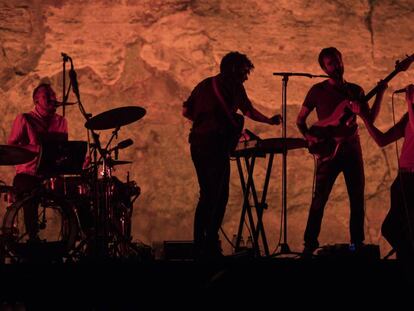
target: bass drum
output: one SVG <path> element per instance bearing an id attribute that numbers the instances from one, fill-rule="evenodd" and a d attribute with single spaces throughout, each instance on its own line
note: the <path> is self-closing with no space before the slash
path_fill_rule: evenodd
<path id="1" fill-rule="evenodd" d="M 74 248 L 79 232 L 79 222 L 76 211 L 73 204 L 62 198 L 51 194 L 43 194 L 41 195 L 30 195 L 14 203 L 7 208 L 4 218 L 2 230 L 3 234 L 3 241 L 6 258 L 10 258 L 10 262 L 60 262 L 69 257 L 70 251 Z M 38 226 L 39 230 L 38 235 L 39 239 L 32 241 L 28 240 L 28 234 L 25 227 L 24 216 L 24 207 L 29 204 L 37 208 L 38 220 Z"/>

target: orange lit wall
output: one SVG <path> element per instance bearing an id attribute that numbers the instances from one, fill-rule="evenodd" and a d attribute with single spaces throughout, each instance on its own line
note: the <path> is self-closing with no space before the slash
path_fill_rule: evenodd
<path id="1" fill-rule="evenodd" d="M 135 105 L 144 107 L 148 112 L 143 119 L 121 128 L 118 140 L 132 138 L 135 144 L 120 153 L 120 160 L 132 160 L 133 164 L 119 166 L 114 174 L 124 181 L 127 171 L 143 190 L 133 209 L 133 238 L 150 244 L 156 241 L 192 239 L 193 215 L 198 194 L 198 188 L 187 142 L 190 125 L 181 115 L 181 105 L 198 81 L 217 72 L 221 57 L 230 50 L 237 50 L 247 54 L 256 67 L 246 84 L 247 93 L 258 109 L 269 115 L 281 112 L 281 78 L 272 76 L 275 71 L 304 72 L 322 74 L 316 59 L 320 49 L 327 46 L 335 46 L 343 52 L 346 79 L 359 84 L 368 92 L 382 78 L 394 69 L 394 62 L 413 52 L 414 14 L 411 0 L 346 1 L 286 0 L 271 1 L 261 0 L 238 1 L 226 0 L 199 1 L 179 0 L 90 0 L 7 1 L 0 0 L 0 107 L 2 119 L 0 126 L 0 144 L 5 144 L 15 115 L 32 109 L 31 91 L 42 80 L 50 80 L 61 100 L 62 96 L 62 68 L 61 51 L 69 54 L 73 59 L 78 76 L 82 102 L 86 110 L 94 115 L 116 107 Z M 390 248 L 380 235 L 380 226 L 389 207 L 389 187 L 395 175 L 397 162 L 394 145 L 381 149 L 375 145 L 362 125 L 360 131 L 365 159 L 366 181 L 366 243 L 380 244 L 383 254 Z M 314 169 L 313 158 L 304 150 L 296 150 L 288 154 L 288 243 L 293 250 L 300 250 L 310 202 Z M 321 244 L 348 242 L 348 199 L 342 176 L 330 196 L 325 214 L 320 240 Z M 276 157 L 268 198 L 269 209 L 265 211 L 264 222 L 271 249 L 275 247 L 279 238 L 281 199 L 281 158 Z M 296 115 L 307 91 L 316 80 L 292 77 L 288 85 L 288 113 L 286 117 L 288 137 L 300 137 L 295 125 Z M 230 237 L 235 233 L 239 221 L 242 196 L 235 164 L 231 181 L 231 194 L 223 228 Z M 392 125 L 391 92 L 411 82 L 414 68 L 400 74 L 390 83 L 377 124 L 383 130 Z M 84 120 L 75 105 L 66 109 L 71 140 L 87 140 Z M 272 127 L 247 121 L 247 127 L 263 138 L 281 136 L 280 127 Z M 13 167 L 1 166 L 1 180 L 10 183 L 14 172 Z M 397 120 L 406 107 L 400 94 L 395 101 Z M 264 167 L 261 163 L 257 168 L 257 183 L 264 179 Z M 106 142 L 111 131 L 101 131 L 101 141 Z M 229 252 L 229 245 L 223 244 L 225 252 Z M 2 201 L 1 216 L 6 206 Z"/>

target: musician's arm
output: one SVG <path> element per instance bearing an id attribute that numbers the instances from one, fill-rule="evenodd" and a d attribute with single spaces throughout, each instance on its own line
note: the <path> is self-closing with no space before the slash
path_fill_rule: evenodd
<path id="1" fill-rule="evenodd" d="M 7 142 L 10 145 L 16 145 L 24 148 L 30 151 L 37 152 L 39 151 L 39 146 L 37 145 L 29 144 L 28 145 L 26 141 L 28 140 L 26 130 L 25 130 L 27 125 L 25 119 L 25 117 L 21 114 L 15 118 L 15 119 L 13 123 L 12 129 Z"/>
<path id="2" fill-rule="evenodd" d="M 374 103 L 371 108 L 370 111 L 369 117 L 371 122 L 374 123 L 379 113 L 381 105 L 385 91 L 388 87 L 388 84 L 384 81 L 382 80 L 378 82 L 378 90 L 375 98 Z"/>
<path id="3" fill-rule="evenodd" d="M 376 127 L 370 119 L 366 116 L 360 115 L 363 120 L 370 135 L 374 139 L 378 146 L 383 147 L 390 143 L 395 141 L 404 136 L 404 132 L 406 124 L 407 124 L 408 120 L 407 121 L 408 114 L 405 114 L 399 122 L 398 122 L 386 132 L 384 133 Z"/>
<path id="4" fill-rule="evenodd" d="M 312 110 L 305 106 L 302 106 L 302 107 L 297 117 L 296 124 L 299 130 L 302 134 L 307 140 L 312 140 L 313 136 L 310 135 L 308 127 L 306 123 L 306 120 Z"/>
<path id="5" fill-rule="evenodd" d="M 276 115 L 276 116 L 270 118 L 266 116 L 252 106 L 251 107 L 243 113 L 251 119 L 258 122 L 265 123 L 272 125 L 277 124 L 275 125 L 280 124 L 281 120 L 281 116 L 280 115 Z"/>
<path id="6" fill-rule="evenodd" d="M 239 85 L 240 89 L 238 91 L 236 95 L 236 99 L 239 103 L 239 108 L 245 116 L 255 121 L 272 125 L 277 125 L 281 123 L 281 117 L 280 115 L 276 115 L 270 118 L 266 116 L 254 107 L 249 98 L 248 97 L 243 85 Z"/>
<path id="7" fill-rule="evenodd" d="M 182 115 L 186 118 L 191 121 L 194 121 L 193 110 L 195 98 L 198 91 L 198 87 L 195 87 L 186 101 L 183 102 L 182 109 Z"/>
<path id="8" fill-rule="evenodd" d="M 414 106 L 413 108 L 414 102 L 414 85 L 412 84 L 411 84 L 406 87 L 406 101 L 408 108 L 408 112 L 410 125 L 413 130 L 414 128 Z"/>

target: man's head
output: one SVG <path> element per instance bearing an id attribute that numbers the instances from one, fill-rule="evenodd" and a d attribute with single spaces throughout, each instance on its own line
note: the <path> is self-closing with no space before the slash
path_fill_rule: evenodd
<path id="1" fill-rule="evenodd" d="M 35 88 L 32 95 L 35 106 L 36 104 L 36 109 L 41 115 L 45 117 L 53 115 L 56 111 L 56 107 L 55 105 L 56 101 L 56 97 L 55 93 L 52 88 L 49 84 L 41 84 Z"/>
<path id="2" fill-rule="evenodd" d="M 321 67 L 332 79 L 337 80 L 342 80 L 344 72 L 344 67 L 341 53 L 334 47 L 329 47 L 321 50 L 318 59 L 319 63 Z"/>
<path id="3" fill-rule="evenodd" d="M 254 67 L 253 63 L 249 60 L 247 56 L 238 52 L 230 52 L 223 57 L 221 61 L 220 68 L 220 73 L 224 76 L 235 80 L 238 82 L 242 83 L 247 80 L 250 72 Z"/>

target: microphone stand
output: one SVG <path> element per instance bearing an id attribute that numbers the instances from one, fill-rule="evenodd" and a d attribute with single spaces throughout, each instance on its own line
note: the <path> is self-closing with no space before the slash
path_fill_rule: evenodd
<path id="1" fill-rule="evenodd" d="M 68 60 L 72 61 L 70 57 L 66 54 L 62 52 L 61 55 L 63 59 L 62 68 L 63 77 L 62 78 L 62 115 L 64 118 L 65 114 L 65 108 L 66 104 L 69 94 L 71 87 L 71 80 L 70 82 L 67 91 L 66 90 L 66 62 L 70 61 Z"/>
<path id="2" fill-rule="evenodd" d="M 288 254 L 294 254 L 290 249 L 287 240 L 287 149 L 287 144 L 285 143 L 284 142 L 282 151 L 282 211 L 283 221 L 282 225 L 283 229 L 283 241 L 279 244 L 281 248 L 279 253 L 274 254 L 274 256 Z M 287 130 L 286 131 L 287 117 L 287 87 L 289 76 L 297 76 L 311 78 L 330 78 L 326 75 L 315 75 L 307 73 L 281 72 L 274 72 L 273 75 L 276 76 L 282 76 L 282 137 L 283 141 L 286 142 Z"/>
<path id="3" fill-rule="evenodd" d="M 106 158 L 112 152 L 108 148 L 113 138 L 118 136 L 119 126 L 113 132 L 110 141 L 106 147 L 102 149 L 99 136 L 93 129 L 88 129 L 91 133 L 94 142 L 93 147 L 94 162 L 93 173 L 94 201 L 95 231 L 94 235 L 95 241 L 95 247 L 93 255 L 97 255 L 97 258 L 107 258 L 111 255 L 109 247 L 111 242 L 113 242 L 114 252 L 116 247 L 121 247 L 121 243 L 139 255 L 140 251 L 139 248 L 133 245 L 128 237 L 126 237 L 115 227 L 111 221 L 113 218 L 113 212 L 111 204 L 111 190 L 113 183 L 111 174 L 110 157 Z M 79 108 L 86 121 L 92 117 L 92 114 L 86 112 L 81 101 L 76 75 L 73 64 L 72 59 L 68 57 L 71 63 L 71 68 L 69 74 L 71 79 L 72 89 L 76 96 Z M 98 151 L 103 164 L 103 173 L 102 184 L 98 183 Z M 99 196 L 103 194 L 103 204 Z M 102 186 L 103 193 L 99 191 Z M 106 168 L 109 163 L 109 169 Z"/>
<path id="4" fill-rule="evenodd" d="M 95 220 L 95 238 L 96 248 L 92 251 L 98 251 L 97 255 L 107 255 L 107 250 L 108 251 L 105 238 L 107 237 L 107 233 L 108 229 L 105 221 L 106 219 L 106 214 L 107 206 L 105 206 L 105 211 L 101 211 L 100 197 L 98 179 L 98 163 L 97 158 L 99 154 L 105 164 L 106 157 L 107 151 L 104 149 L 102 149 L 98 134 L 92 129 L 88 129 L 90 132 L 93 139 L 93 156 L 94 160 L 93 173 L 93 181 L 92 179 L 94 198 L 94 206 L 95 208 L 94 212 Z M 67 56 L 71 64 L 71 68 L 69 74 L 71 80 L 72 90 L 75 95 L 77 99 L 79 109 L 81 113 L 87 122 L 92 116 L 92 113 L 87 113 L 84 108 L 81 101 L 76 75 L 74 68 L 72 59 L 68 56 Z M 101 241 L 97 238 L 100 234 L 103 240 Z M 101 254 L 100 251 L 104 251 L 106 253 Z M 98 243 L 103 241 L 103 245 Z M 103 204 L 106 205 L 107 201 Z M 102 227 L 99 225 L 103 224 Z"/>

